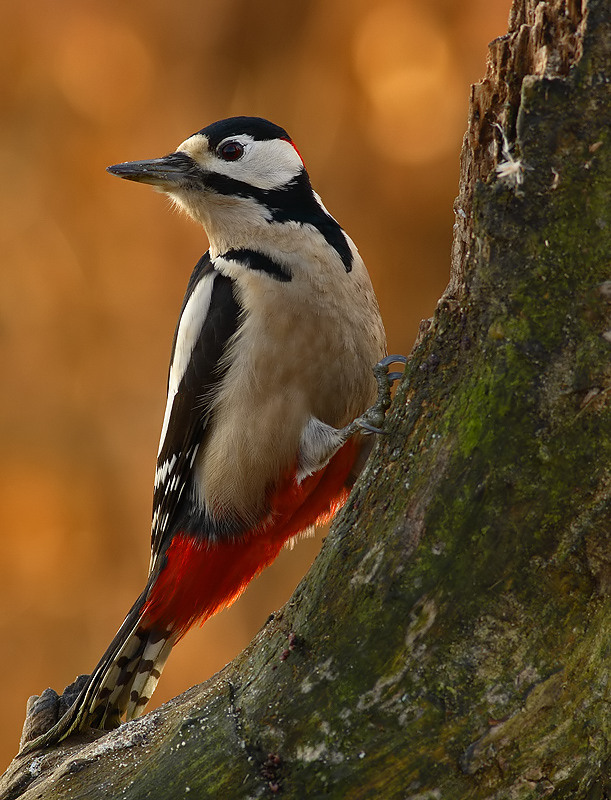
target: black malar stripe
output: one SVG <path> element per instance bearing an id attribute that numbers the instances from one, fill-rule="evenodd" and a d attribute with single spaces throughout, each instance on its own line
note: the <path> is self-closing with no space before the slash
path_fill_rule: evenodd
<path id="1" fill-rule="evenodd" d="M 288 270 L 270 257 L 260 252 L 244 248 L 227 250 L 220 258 L 234 260 L 250 269 L 264 272 L 274 279 L 283 282 L 290 282 L 293 278 Z"/>

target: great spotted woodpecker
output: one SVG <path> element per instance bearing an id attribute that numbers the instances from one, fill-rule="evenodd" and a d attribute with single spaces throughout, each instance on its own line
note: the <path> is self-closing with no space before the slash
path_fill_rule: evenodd
<path id="1" fill-rule="evenodd" d="M 353 243 L 314 193 L 301 156 L 285 130 L 261 118 L 236 117 L 211 124 L 183 142 L 174 153 L 155 160 L 122 163 L 108 168 L 112 175 L 155 186 L 205 228 L 210 246 L 191 274 L 174 338 L 169 373 L 167 401 L 155 474 L 150 572 L 147 584 L 72 707 L 36 745 L 48 745 L 88 726 L 106 729 L 142 714 L 172 648 L 196 621 L 202 622 L 234 601 L 254 576 L 273 561 L 286 541 L 330 516 L 343 503 L 369 449 L 366 433 L 377 430 L 389 402 L 389 377 L 384 330 L 368 273 Z M 379 361 L 377 381 L 371 367 Z"/>

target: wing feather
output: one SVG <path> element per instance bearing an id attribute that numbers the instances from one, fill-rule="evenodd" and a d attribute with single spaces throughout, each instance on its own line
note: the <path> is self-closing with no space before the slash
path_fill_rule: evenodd
<path id="1" fill-rule="evenodd" d="M 214 265 L 207 253 L 196 265 L 188 285 L 174 339 L 168 381 L 168 396 L 158 455 L 153 499 L 152 552 L 151 567 L 174 533 L 188 524 L 192 492 L 193 466 L 199 449 L 203 444 L 210 415 L 209 400 L 223 376 L 225 366 L 222 358 L 228 342 L 236 332 L 240 323 L 241 308 L 236 298 L 234 282 L 214 269 Z"/>

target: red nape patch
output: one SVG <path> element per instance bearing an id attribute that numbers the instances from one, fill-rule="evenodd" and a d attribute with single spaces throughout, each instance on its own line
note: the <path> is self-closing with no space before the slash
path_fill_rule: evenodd
<path id="1" fill-rule="evenodd" d="M 270 515 L 265 521 L 235 541 L 227 540 L 210 541 L 185 534 L 179 534 L 174 537 L 166 553 L 166 563 L 155 583 L 142 613 L 144 625 L 158 625 L 171 628 L 181 637 L 197 621 L 205 622 L 212 615 L 235 601 L 253 578 L 274 561 L 285 542 L 316 522 L 326 521 L 345 501 L 349 493 L 345 486 L 358 451 L 358 441 L 350 440 L 331 460 L 326 468 L 297 483 L 294 472 L 283 481 L 270 499 Z"/>
<path id="2" fill-rule="evenodd" d="M 282 141 L 287 141 L 295 150 L 300 159 L 304 165 L 305 167 L 305 163 L 301 154 L 294 142 L 288 137 L 282 137 Z"/>

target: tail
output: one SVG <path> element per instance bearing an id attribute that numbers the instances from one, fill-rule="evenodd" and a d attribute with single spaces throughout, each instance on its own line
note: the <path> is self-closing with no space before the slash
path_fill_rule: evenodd
<path id="1" fill-rule="evenodd" d="M 73 733 L 90 727 L 105 729 L 117 728 L 124 714 L 128 721 L 141 715 L 155 688 L 172 647 L 196 621 L 203 622 L 219 610 L 231 604 L 241 593 L 253 577 L 274 560 L 285 542 L 318 521 L 328 518 L 346 498 L 356 459 L 358 440 L 350 440 L 336 453 L 325 468 L 299 481 L 291 473 L 270 500 L 273 522 L 266 522 L 237 538 L 217 541 L 182 533 L 175 535 L 150 575 L 146 587 L 126 617 L 121 627 L 71 707 L 50 730 L 23 746 L 21 754 L 59 743 Z"/>
<path id="2" fill-rule="evenodd" d="M 73 733 L 90 727 L 108 730 L 118 726 L 123 716 L 129 721 L 141 715 L 155 688 L 170 652 L 179 637 L 170 630 L 159 627 L 144 627 L 142 620 L 142 614 L 150 589 L 149 584 L 129 612 L 120 628 L 71 707 L 50 730 L 24 745 L 19 755 L 61 742 Z"/>

